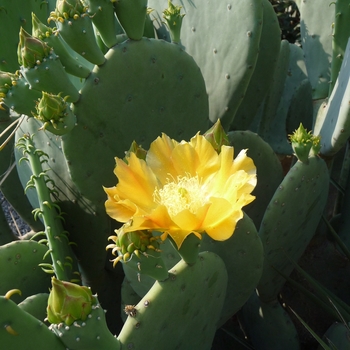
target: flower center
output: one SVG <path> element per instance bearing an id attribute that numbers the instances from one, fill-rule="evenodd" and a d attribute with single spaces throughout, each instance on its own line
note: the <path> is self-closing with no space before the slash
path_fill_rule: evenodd
<path id="1" fill-rule="evenodd" d="M 153 195 L 156 202 L 166 207 L 170 216 L 174 216 L 186 209 L 195 215 L 199 208 L 209 202 L 209 196 L 198 176 L 192 177 L 187 175 L 185 176 L 179 176 L 171 182 L 170 181 L 160 189 L 156 189 Z"/>

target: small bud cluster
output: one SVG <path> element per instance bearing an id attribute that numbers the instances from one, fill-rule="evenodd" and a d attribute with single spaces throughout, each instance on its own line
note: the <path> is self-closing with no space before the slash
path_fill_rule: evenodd
<path id="1" fill-rule="evenodd" d="M 56 4 L 56 9 L 50 13 L 50 18 L 49 16 L 48 22 L 52 21 L 50 20 L 58 21 L 62 23 L 66 20 L 71 19 L 77 20 L 78 18 L 83 17 L 88 15 L 86 6 L 84 6 L 80 0 L 58 0 Z"/>
<path id="2" fill-rule="evenodd" d="M 320 141 L 320 136 L 316 136 L 311 133 L 311 131 L 307 131 L 301 123 L 299 127 L 293 134 L 289 136 L 295 154 L 299 160 L 305 163 L 308 163 L 309 154 L 318 154 L 321 148 Z"/>
<path id="3" fill-rule="evenodd" d="M 33 113 L 34 117 L 39 120 L 43 123 L 42 129 L 47 130 L 55 134 L 60 135 L 65 134 L 73 128 L 75 124 L 75 117 L 67 102 L 66 101 L 68 97 L 63 98 L 59 95 L 55 95 L 44 92 L 42 92 L 42 97 L 37 104 L 36 109 L 36 113 Z"/>
<path id="4" fill-rule="evenodd" d="M 54 29 L 51 28 L 42 23 L 37 16 L 33 13 L 32 14 L 32 32 L 33 36 L 41 40 L 45 40 L 43 39 L 50 37 L 53 33 L 54 35 Z"/>
<path id="5" fill-rule="evenodd" d="M 112 254 L 114 255 L 119 254 L 116 258 L 112 260 L 114 267 L 119 261 L 128 262 L 131 258 L 132 254 L 135 254 L 139 259 L 141 255 L 147 256 L 147 251 L 152 250 L 160 253 L 158 239 L 152 235 L 152 232 L 145 230 L 142 231 L 126 232 L 123 229 L 124 225 L 120 230 L 116 230 L 117 236 L 111 236 L 107 239 L 114 241 L 114 244 L 107 245 L 106 249 L 112 249 Z"/>
<path id="6" fill-rule="evenodd" d="M 165 20 L 170 32 L 171 38 L 173 43 L 179 43 L 180 41 L 180 35 L 183 17 L 186 15 L 184 14 L 180 14 L 182 7 L 173 5 L 173 3 L 169 0 L 168 3 L 168 8 L 163 11 L 163 17 Z"/>
<path id="7" fill-rule="evenodd" d="M 0 71 L 0 109 L 3 109 L 4 100 L 9 90 L 14 86 L 15 86 L 18 79 L 19 78 L 17 74 L 14 74 L 6 72 Z"/>

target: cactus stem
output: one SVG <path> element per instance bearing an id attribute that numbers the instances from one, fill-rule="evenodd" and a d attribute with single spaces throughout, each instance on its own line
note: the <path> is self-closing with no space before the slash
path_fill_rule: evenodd
<path id="1" fill-rule="evenodd" d="M 28 157 L 31 168 L 33 174 L 28 182 L 26 189 L 34 186 L 38 193 L 40 208 L 33 210 L 34 218 L 40 217 L 43 219 L 46 229 L 47 243 L 49 247 L 48 254 L 50 254 L 52 259 L 52 264 L 39 264 L 46 273 L 55 273 L 60 280 L 69 281 L 72 271 L 71 264 L 64 264 L 66 258 L 71 252 L 69 245 L 69 241 L 62 226 L 61 218 L 61 210 L 57 208 L 57 204 L 53 203 L 50 197 L 51 193 L 47 185 L 47 170 L 43 170 L 42 163 L 46 161 L 47 156 L 43 151 L 36 149 L 35 144 L 31 135 L 25 135 L 17 142 L 17 147 L 22 149 L 24 155 Z M 60 239 L 65 236 L 66 240 Z"/>

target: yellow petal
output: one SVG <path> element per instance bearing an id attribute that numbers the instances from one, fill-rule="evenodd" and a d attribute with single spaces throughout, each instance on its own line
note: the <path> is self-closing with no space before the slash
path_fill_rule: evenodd
<path id="1" fill-rule="evenodd" d="M 155 208 L 152 212 L 142 215 L 133 217 L 133 222 L 131 227 L 128 231 L 148 229 L 163 232 L 169 229 L 173 229 L 177 228 L 174 223 L 171 219 L 169 215 L 165 206 L 161 205 Z"/>
<path id="2" fill-rule="evenodd" d="M 143 208 L 143 209 L 156 207 L 153 198 L 153 194 L 155 189 L 158 184 L 157 180 L 151 169 L 149 168 L 144 160 L 140 159 L 133 153 L 131 153 L 127 164 L 122 160 L 116 157 L 116 164 L 115 173 L 119 181 L 116 187 L 116 192 L 121 199 L 127 198 L 137 206 Z"/>
<path id="3" fill-rule="evenodd" d="M 243 212 L 241 215 L 239 212 L 235 212 L 235 215 L 230 216 L 215 226 L 211 227 L 206 230 L 206 233 L 213 239 L 219 241 L 223 241 L 229 239 L 233 234 L 234 233 L 237 222 L 243 217 Z"/>
<path id="4" fill-rule="evenodd" d="M 225 184 L 220 188 L 218 190 L 215 195 L 222 197 L 226 199 L 233 204 L 242 196 L 253 191 L 256 186 L 250 183 L 251 182 L 256 183 L 256 179 L 255 175 L 249 175 L 243 171 L 238 171 L 230 176 L 227 180 Z"/>
<path id="5" fill-rule="evenodd" d="M 224 240 L 229 238 L 233 233 L 236 223 L 239 219 L 243 217 L 243 213 L 240 209 L 236 210 L 232 204 L 223 198 L 211 198 L 212 205 L 210 207 L 203 223 L 203 228 L 207 233 L 211 237 L 216 240 Z"/>
<path id="6" fill-rule="evenodd" d="M 182 142 L 177 145 L 174 149 L 172 153 L 172 159 L 174 167 L 178 175 L 185 176 L 187 175 L 196 176 L 196 171 L 201 160 L 199 159 L 198 155 L 192 145 L 186 142 Z"/>
<path id="7" fill-rule="evenodd" d="M 208 210 L 211 204 L 209 203 L 204 206 L 198 209 L 198 210 L 195 214 L 191 212 L 187 209 L 180 212 L 176 215 L 177 216 L 172 217 L 173 222 L 182 230 L 190 232 L 197 231 L 203 231 L 202 228 L 203 222 L 205 219 Z"/>
<path id="8" fill-rule="evenodd" d="M 177 174 L 174 168 L 172 160 L 172 153 L 174 148 L 178 143 L 174 140 L 173 140 L 165 134 L 162 134 L 162 137 L 158 137 L 156 140 L 151 143 L 149 151 L 147 152 L 146 161 L 147 163 L 161 183 L 166 183 L 166 180 L 169 176 L 170 173 L 175 179 Z"/>
<path id="9" fill-rule="evenodd" d="M 220 165 L 219 158 L 218 154 L 210 143 L 204 136 L 198 134 L 191 139 L 190 143 L 194 148 L 200 160 L 199 164 L 197 166 L 196 172 L 201 178 L 205 179 L 210 176 L 219 169 Z"/>
<path id="10" fill-rule="evenodd" d="M 245 194 L 240 196 L 238 201 L 236 203 L 236 208 L 242 208 L 242 207 L 247 205 L 254 201 L 256 197 L 252 195 L 248 194 Z"/>
<path id="11" fill-rule="evenodd" d="M 117 201 L 110 199 L 109 199 L 105 202 L 105 206 L 107 214 L 113 219 L 124 223 L 128 221 L 134 216 L 138 209 L 136 205 L 128 199 L 124 200 Z"/>
<path id="12" fill-rule="evenodd" d="M 239 170 L 243 170 L 249 174 L 256 174 L 256 168 L 254 163 L 252 159 L 246 155 L 246 149 L 242 149 L 239 153 L 235 159 L 234 159 L 232 172 L 233 171 L 234 172 Z"/>
<path id="13" fill-rule="evenodd" d="M 220 167 L 210 180 L 209 186 L 209 190 L 215 197 L 217 194 L 221 194 L 226 182 L 232 174 L 233 158 L 233 148 L 231 147 L 222 146 L 221 152 L 219 156 L 219 163 Z"/>
<path id="14" fill-rule="evenodd" d="M 167 232 L 175 242 L 178 248 L 180 248 L 183 242 L 188 235 L 192 233 L 192 232 L 185 231 L 179 230 L 173 230 Z M 196 235 L 198 235 L 197 233 Z"/>

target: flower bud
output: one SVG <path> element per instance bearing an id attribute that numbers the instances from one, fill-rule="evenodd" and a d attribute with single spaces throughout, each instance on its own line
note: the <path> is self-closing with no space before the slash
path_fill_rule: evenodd
<path id="1" fill-rule="evenodd" d="M 39 19 L 35 14 L 36 13 L 32 13 L 32 32 L 33 36 L 42 40 L 43 40 L 47 37 L 53 34 L 53 29 L 49 27 L 42 23 Z"/>
<path id="2" fill-rule="evenodd" d="M 49 56 L 51 49 L 47 44 L 39 39 L 32 36 L 21 27 L 19 35 L 19 42 L 17 54 L 18 54 L 18 60 L 20 65 L 26 68 L 32 68 L 36 65 L 42 63 L 43 59 Z"/>
<path id="3" fill-rule="evenodd" d="M 320 149 L 320 137 L 312 135 L 311 131 L 307 132 L 307 130 L 303 126 L 301 122 L 298 129 L 296 129 L 292 135 L 288 135 L 292 144 L 292 147 L 296 156 L 301 162 L 308 163 L 309 154 L 310 154 L 311 149 L 313 154 L 317 154 Z"/>
<path id="4" fill-rule="evenodd" d="M 118 255 L 113 261 L 113 267 L 120 261 L 128 264 L 128 266 L 139 274 L 145 274 L 157 280 L 163 280 L 168 277 L 168 273 L 161 255 L 161 251 L 159 248 L 159 241 L 160 237 L 154 237 L 151 230 L 141 230 L 129 232 L 124 232 L 124 226 L 118 230 L 116 230 L 117 236 L 110 236 L 109 239 L 115 242 L 106 246 L 107 249 L 112 249 L 112 255 Z M 128 223 L 124 225 L 128 226 Z"/>
<path id="5" fill-rule="evenodd" d="M 176 6 L 172 4 L 171 0 L 168 0 L 168 8 L 163 11 L 163 17 L 165 20 L 170 32 L 171 40 L 174 43 L 180 43 L 180 35 L 183 17 L 186 15 L 184 14 L 180 14 L 182 6 Z"/>
<path id="6" fill-rule="evenodd" d="M 131 151 L 132 152 L 136 154 L 137 158 L 145 160 L 146 159 L 147 151 L 137 144 L 136 141 L 133 141 L 128 151 L 125 152 L 125 156 L 123 160 L 127 163 L 127 158 L 131 157 L 130 156 Z"/>
<path id="7" fill-rule="evenodd" d="M 54 276 L 52 279 L 52 289 L 49 296 L 47 310 L 48 320 L 50 323 L 57 324 L 64 322 L 67 326 L 71 325 L 74 321 L 79 320 L 85 321 L 88 315 L 90 314 L 94 301 L 91 290 L 87 287 L 68 282 L 57 280 Z"/>
<path id="8" fill-rule="evenodd" d="M 126 259 L 126 257 L 130 258 L 130 254 L 135 254 L 138 258 L 142 254 L 146 254 L 151 251 L 154 252 L 160 252 L 158 239 L 152 235 L 152 231 L 142 230 L 135 231 L 131 232 L 124 232 L 124 226 L 118 230 L 116 230 L 117 236 L 110 236 L 108 239 L 114 241 L 114 244 L 109 244 L 106 249 L 112 249 L 112 253 L 114 256 L 117 251 L 119 256 L 114 260 L 114 267 L 117 262 L 122 260 L 126 262 L 130 259 Z M 126 226 L 129 224 L 125 224 Z"/>
<path id="9" fill-rule="evenodd" d="M 207 139 L 219 155 L 221 151 L 221 146 L 225 145 L 230 147 L 230 143 L 227 135 L 224 129 L 221 124 L 220 120 L 219 118 L 216 122 L 209 130 L 205 132 L 203 136 Z"/>
<path id="10" fill-rule="evenodd" d="M 6 95 L 9 90 L 10 90 L 12 86 L 16 84 L 16 80 L 18 79 L 18 76 L 15 74 L 7 72 L 0 71 L 0 94 Z"/>
<path id="11" fill-rule="evenodd" d="M 12 87 L 16 85 L 18 79 L 18 75 L 14 74 L 7 72 L 0 71 L 0 110 L 5 110 L 4 106 L 6 105 L 6 97 L 8 92 Z"/>
<path id="12" fill-rule="evenodd" d="M 321 136 L 317 136 L 313 135 L 313 142 L 311 152 L 312 154 L 316 155 L 320 152 L 321 148 Z"/>
<path id="13" fill-rule="evenodd" d="M 86 12 L 86 8 L 83 5 L 80 0 L 58 0 L 56 4 L 56 15 L 67 19 L 68 18 L 74 18 L 74 16 L 78 15 L 79 17 Z"/>
<path id="14" fill-rule="evenodd" d="M 43 127 L 41 129 L 47 130 L 57 135 L 61 135 L 65 134 L 71 130 L 75 126 L 76 118 L 66 101 L 67 97 L 63 99 L 60 95 L 55 95 L 44 92 L 42 92 L 42 97 L 36 107 L 37 114 L 33 113 L 34 117 L 44 123 Z"/>

